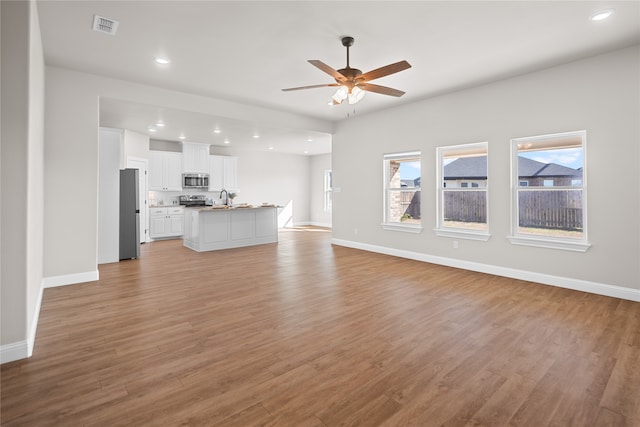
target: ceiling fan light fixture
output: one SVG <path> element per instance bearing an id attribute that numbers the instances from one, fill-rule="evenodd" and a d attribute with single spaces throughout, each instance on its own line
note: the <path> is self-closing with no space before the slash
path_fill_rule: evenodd
<path id="1" fill-rule="evenodd" d="M 358 87 L 356 85 L 351 91 L 348 96 L 349 104 L 355 104 L 361 100 L 364 96 L 366 92 Z"/>
<path id="2" fill-rule="evenodd" d="M 347 98 L 349 94 L 349 89 L 345 86 L 340 86 L 337 91 L 336 91 L 332 97 L 335 103 L 339 104 Z"/>

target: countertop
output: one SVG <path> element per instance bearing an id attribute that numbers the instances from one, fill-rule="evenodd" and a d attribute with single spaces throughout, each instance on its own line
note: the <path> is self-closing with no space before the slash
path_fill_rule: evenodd
<path id="1" fill-rule="evenodd" d="M 249 209 L 272 208 L 276 208 L 281 207 L 276 205 L 271 204 L 269 205 L 258 205 L 254 206 L 252 205 L 230 206 L 220 205 L 216 205 L 216 207 L 210 206 L 199 206 L 191 207 L 185 206 L 186 209 L 190 209 L 200 211 L 214 211 L 237 210 Z"/>

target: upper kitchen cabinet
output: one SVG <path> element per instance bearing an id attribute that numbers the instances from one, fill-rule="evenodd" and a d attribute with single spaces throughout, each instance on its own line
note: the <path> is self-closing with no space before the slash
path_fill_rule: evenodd
<path id="1" fill-rule="evenodd" d="M 223 188 L 230 192 L 238 190 L 237 171 L 237 165 L 238 157 L 210 155 L 210 166 L 209 175 L 210 173 L 209 188 L 210 191 L 221 191 Z"/>
<path id="2" fill-rule="evenodd" d="M 183 173 L 209 173 L 209 145 L 200 143 L 182 142 L 183 156 Z"/>
<path id="3" fill-rule="evenodd" d="M 154 191 L 182 191 L 182 159 L 183 155 L 181 153 L 160 151 L 149 151 L 149 190 Z"/>

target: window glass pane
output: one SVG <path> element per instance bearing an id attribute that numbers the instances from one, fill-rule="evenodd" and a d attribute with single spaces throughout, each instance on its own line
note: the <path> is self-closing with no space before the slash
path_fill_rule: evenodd
<path id="1" fill-rule="evenodd" d="M 443 186 L 447 188 L 466 188 L 470 187 L 477 188 L 487 188 L 487 158 L 485 149 L 483 155 L 476 155 L 460 157 L 449 156 L 445 152 L 442 158 L 444 184 Z"/>
<path id="2" fill-rule="evenodd" d="M 569 148 L 550 148 L 535 150 L 518 151 L 518 170 L 520 187 L 524 181 L 528 187 L 553 187 L 570 186 L 575 185 L 574 182 L 582 181 L 583 157 L 583 151 L 582 147 L 573 147 Z M 532 142 L 531 146 L 536 146 Z"/>
<path id="3" fill-rule="evenodd" d="M 403 191 L 391 191 L 389 195 L 389 215 L 388 220 L 392 222 L 400 222 L 410 224 L 420 224 L 420 191 L 414 190 Z"/>
<path id="4" fill-rule="evenodd" d="M 332 170 L 325 170 L 324 173 L 324 210 L 327 211 L 331 210 L 332 206 Z"/>
<path id="5" fill-rule="evenodd" d="M 517 164 L 517 176 L 518 184 L 516 201 L 517 205 L 516 232 L 522 234 L 533 235 L 543 237 L 585 239 L 584 218 L 583 174 L 584 170 L 584 132 L 570 132 L 570 133 L 551 135 L 514 140 Z"/>
<path id="6" fill-rule="evenodd" d="M 518 211 L 519 215 L 518 232 L 522 233 L 548 236 L 578 238 L 583 238 L 583 227 L 582 190 L 562 190 L 558 191 L 532 190 L 521 190 L 518 194 Z"/>
<path id="7" fill-rule="evenodd" d="M 472 230 L 487 230 L 487 195 L 486 191 L 449 191 L 445 190 L 443 193 L 443 227 L 462 228 Z"/>
<path id="8" fill-rule="evenodd" d="M 389 188 L 420 188 L 420 159 L 398 159 L 389 161 L 389 175 L 390 179 L 389 184 Z"/>

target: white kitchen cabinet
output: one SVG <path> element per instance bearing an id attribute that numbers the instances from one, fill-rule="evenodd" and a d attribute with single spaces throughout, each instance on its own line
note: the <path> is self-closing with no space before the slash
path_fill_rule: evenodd
<path id="1" fill-rule="evenodd" d="M 184 235 L 184 208 L 180 206 L 181 207 L 166 207 L 162 208 L 156 207 L 150 209 L 150 215 L 149 219 L 150 227 L 150 237 L 154 239 L 170 237 L 178 237 Z"/>
<path id="2" fill-rule="evenodd" d="M 154 191 L 182 191 L 182 153 L 159 151 L 150 151 L 149 156 L 149 190 Z"/>
<path id="3" fill-rule="evenodd" d="M 237 164 L 238 158 L 236 157 L 224 156 L 224 188 L 230 191 L 235 191 L 238 189 L 237 174 Z"/>
<path id="4" fill-rule="evenodd" d="M 212 155 L 210 158 L 210 165 L 209 176 L 210 174 L 209 187 L 209 191 L 221 191 L 223 188 L 230 192 L 238 191 L 237 168 L 238 157 Z"/>
<path id="5" fill-rule="evenodd" d="M 209 173 L 209 145 L 207 144 L 184 142 L 182 143 L 183 153 L 183 173 Z"/>

